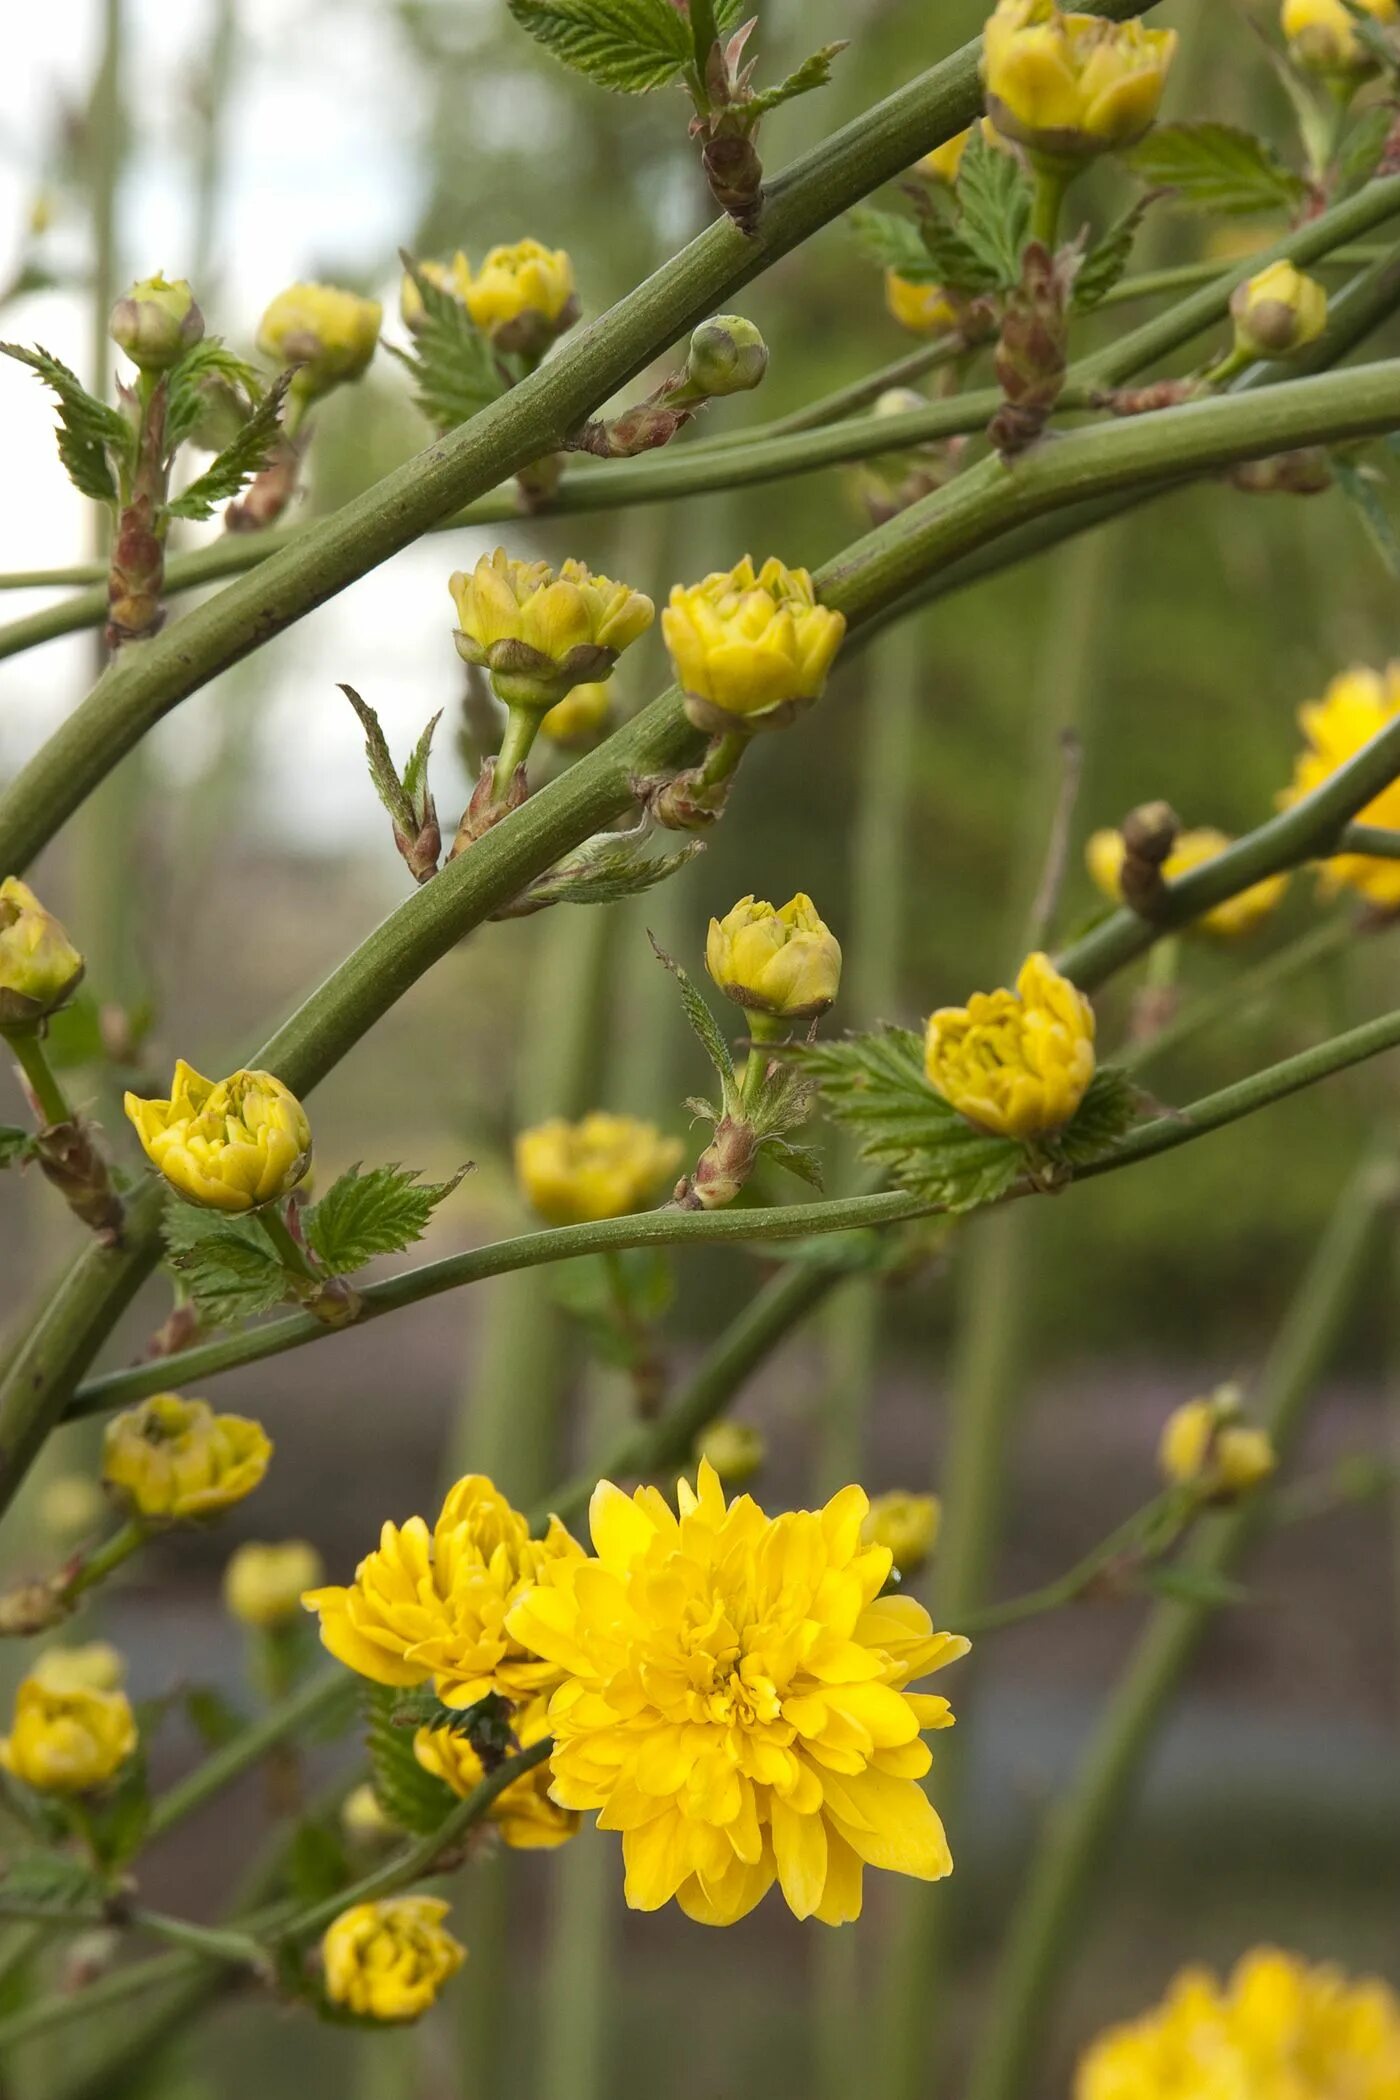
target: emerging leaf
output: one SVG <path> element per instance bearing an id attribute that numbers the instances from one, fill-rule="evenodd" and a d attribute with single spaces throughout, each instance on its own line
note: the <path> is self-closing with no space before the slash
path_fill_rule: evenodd
<path id="1" fill-rule="evenodd" d="M 217 394 L 226 407 L 238 406 L 242 414 L 251 414 L 261 398 L 264 386 L 252 366 L 216 337 L 206 337 L 192 347 L 167 376 L 166 444 L 171 454 L 191 438 L 208 413 L 211 392 Z"/>
<path id="2" fill-rule="evenodd" d="M 602 833 L 587 841 L 543 876 L 533 881 L 517 901 L 517 907 L 532 910 L 557 903 L 580 904 L 609 904 L 651 889 L 689 863 L 704 847 L 704 841 L 696 838 L 669 852 L 648 856 L 635 834 Z"/>
<path id="3" fill-rule="evenodd" d="M 1352 195 L 1373 179 L 1396 121 L 1395 107 L 1387 101 L 1364 109 L 1347 128 L 1336 157 L 1339 199 Z"/>
<path id="4" fill-rule="evenodd" d="M 721 1081 L 725 1108 L 729 1107 L 736 1084 L 734 1064 L 729 1047 L 708 1005 L 683 968 L 659 947 L 654 938 L 649 934 L 653 950 L 659 960 L 676 978 L 687 1019 Z"/>
<path id="5" fill-rule="evenodd" d="M 1115 221 L 1097 242 L 1087 248 L 1074 283 L 1072 306 L 1080 313 L 1094 309 L 1120 281 L 1130 260 L 1135 241 L 1145 215 L 1156 200 L 1155 193 L 1148 192 Z"/>
<path id="6" fill-rule="evenodd" d="M 378 1255 L 401 1251 L 423 1236 L 434 1209 L 453 1192 L 470 1168 L 466 1165 L 444 1183 L 421 1183 L 418 1169 L 406 1170 L 394 1164 L 363 1173 L 358 1163 L 340 1176 L 323 1197 L 304 1212 L 305 1239 L 325 1269 L 332 1275 L 346 1275 Z"/>
<path id="7" fill-rule="evenodd" d="M 488 340 L 475 326 L 462 302 L 428 278 L 413 258 L 403 253 L 401 259 L 422 300 L 422 312 L 410 351 L 385 345 L 413 375 L 416 402 L 427 419 L 443 433 L 464 423 L 504 392 L 506 382 L 496 363 Z"/>
<path id="8" fill-rule="evenodd" d="M 913 220 L 897 214 L 862 206 L 850 211 L 847 222 L 864 252 L 880 267 L 893 270 L 915 284 L 941 281 L 925 240 L 925 234 Z"/>
<path id="9" fill-rule="evenodd" d="M 752 121 L 770 110 L 828 83 L 830 79 L 832 62 L 847 46 L 847 39 L 825 45 L 811 55 L 779 84 L 757 93 L 744 105 L 746 117 Z"/>
<path id="10" fill-rule="evenodd" d="M 956 190 L 961 238 L 999 285 L 1011 285 L 1019 279 L 1022 253 L 1030 221 L 1032 192 L 1019 159 L 988 144 L 979 126 L 974 128 L 959 167 Z"/>
<path id="11" fill-rule="evenodd" d="M 232 441 L 212 461 L 202 474 L 167 505 L 169 515 L 194 520 L 208 519 L 218 504 L 236 496 L 266 465 L 280 435 L 280 415 L 291 374 L 282 374 L 273 382 Z"/>
<path id="12" fill-rule="evenodd" d="M 125 417 L 90 394 L 67 366 L 43 349 L 0 343 L 0 352 L 28 366 L 56 395 L 59 405 L 58 448 L 61 462 L 78 491 L 92 500 L 115 504 L 119 499 L 119 481 L 134 459 L 136 433 Z"/>
<path id="13" fill-rule="evenodd" d="M 33 1133 L 17 1126 L 0 1125 L 0 1169 L 21 1165 L 36 1154 Z"/>
<path id="14" fill-rule="evenodd" d="M 1150 186 L 1168 189 L 1190 207 L 1237 215 L 1295 209 L 1308 195 L 1307 185 L 1263 142 L 1245 130 L 1213 121 L 1157 126 L 1124 157 L 1135 174 Z"/>
<path id="15" fill-rule="evenodd" d="M 703 61 L 697 66 L 696 44 L 706 40 L 707 31 L 698 20 L 693 30 L 688 9 L 669 0 L 509 0 L 510 11 L 517 23 L 561 61 L 602 86 L 624 93 L 646 93 L 676 79 L 688 68 L 703 70 Z M 742 11 L 743 0 L 711 0 L 714 31 L 719 34 L 731 27 Z"/>

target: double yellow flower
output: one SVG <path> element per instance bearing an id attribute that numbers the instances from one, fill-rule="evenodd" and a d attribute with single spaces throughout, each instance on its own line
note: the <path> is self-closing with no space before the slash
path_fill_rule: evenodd
<path id="1" fill-rule="evenodd" d="M 810 574 L 770 558 L 758 572 L 747 555 L 730 571 L 713 573 L 694 586 L 674 586 L 662 619 L 663 635 L 692 720 L 710 733 L 749 731 L 782 723 L 818 698 L 845 632 L 845 616 L 818 604 Z"/>
<path id="2" fill-rule="evenodd" d="M 983 72 L 989 118 L 1001 135 L 1053 160 L 1072 161 L 1133 145 L 1155 122 L 1177 43 L 1175 31 L 1148 28 L 1135 18 L 1118 24 L 1096 15 L 1063 11 L 1054 0 L 1001 0 L 984 29 Z"/>

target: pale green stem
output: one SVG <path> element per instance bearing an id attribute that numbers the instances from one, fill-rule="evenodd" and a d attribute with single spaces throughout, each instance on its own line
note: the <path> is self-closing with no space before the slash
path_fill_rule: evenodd
<path id="1" fill-rule="evenodd" d="M 44 1051 L 40 1028 L 19 1026 L 0 1030 L 24 1077 L 37 1105 L 44 1127 L 52 1127 L 72 1121 L 72 1112 Z"/>
<path id="2" fill-rule="evenodd" d="M 538 735 L 542 715 L 538 710 L 512 707 L 508 709 L 500 750 L 495 761 L 492 789 L 492 802 L 499 806 L 507 801 L 517 768 L 525 765 Z"/>
<path id="3" fill-rule="evenodd" d="M 123 1524 L 108 1540 L 85 1556 L 73 1577 L 64 1587 L 62 1594 L 65 1602 L 74 1602 L 87 1592 L 103 1583 L 114 1571 L 143 1547 L 150 1536 L 147 1526 L 135 1518 Z"/>
<path id="4" fill-rule="evenodd" d="M 1060 221 L 1064 200 L 1075 171 L 1065 163 L 1041 157 L 1033 157 L 1033 189 L 1029 236 L 1053 255 L 1058 245 Z"/>

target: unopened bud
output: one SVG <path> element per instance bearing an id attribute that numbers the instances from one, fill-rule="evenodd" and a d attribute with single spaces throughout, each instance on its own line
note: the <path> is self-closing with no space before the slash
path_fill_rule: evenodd
<path id="1" fill-rule="evenodd" d="M 1320 283 L 1298 271 L 1290 261 L 1279 260 L 1235 288 L 1230 304 L 1238 350 L 1261 359 L 1278 359 L 1288 357 L 1318 338 L 1326 325 L 1328 305 L 1326 291 Z"/>
<path id="2" fill-rule="evenodd" d="M 204 318 L 187 280 L 168 281 L 159 275 L 135 283 L 113 307 L 109 321 L 109 336 L 143 372 L 160 372 L 175 364 L 205 333 Z"/>
<path id="3" fill-rule="evenodd" d="M 766 1458 L 766 1443 L 760 1432 L 751 1425 L 731 1420 L 723 1419 L 711 1424 L 696 1441 L 695 1457 L 709 1462 L 722 1481 L 731 1486 L 741 1486 L 757 1473 Z"/>
<path id="4" fill-rule="evenodd" d="M 688 362 L 688 377 L 693 387 L 706 396 L 722 396 L 754 389 L 762 382 L 768 363 L 768 350 L 760 331 L 746 318 L 735 315 L 718 315 L 701 324 L 691 335 Z"/>
<path id="5" fill-rule="evenodd" d="M 1161 866 L 1171 854 L 1180 830 L 1180 820 L 1169 804 L 1160 800 L 1139 805 L 1125 817 L 1120 828 L 1127 853 L 1133 858 L 1151 865 Z"/>
<path id="6" fill-rule="evenodd" d="M 1230 1501 L 1258 1486 L 1274 1472 L 1278 1459 L 1267 1431 L 1249 1422 L 1243 1412 L 1240 1393 L 1234 1385 L 1224 1385 L 1208 1396 L 1195 1399 L 1175 1409 L 1165 1425 L 1159 1447 L 1159 1467 L 1170 1484 L 1195 1488 L 1209 1501 Z"/>

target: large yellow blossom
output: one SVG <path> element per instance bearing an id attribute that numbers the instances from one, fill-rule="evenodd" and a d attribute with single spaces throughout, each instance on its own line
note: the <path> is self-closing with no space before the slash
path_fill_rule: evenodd
<path id="1" fill-rule="evenodd" d="M 1117 24 L 1100 16 L 1062 10 L 1055 0 L 1000 0 L 984 29 L 983 72 L 989 115 L 998 132 L 1032 150 L 1063 159 L 1122 149 L 1141 137 L 1155 121 L 1177 42 L 1175 31 L 1148 28 L 1135 18 Z"/>
<path id="2" fill-rule="evenodd" d="M 306 1592 L 302 1603 L 320 1616 L 322 1642 L 342 1663 L 374 1682 L 394 1686 L 416 1685 L 431 1679 L 445 1703 L 466 1707 L 493 1691 L 519 1702 L 558 1682 L 559 1669 L 529 1652 L 505 1627 L 509 1606 L 557 1561 L 583 1559 L 582 1549 L 557 1519 L 552 1519 L 543 1539 L 531 1540 L 527 1523 L 484 1475 L 466 1475 L 449 1492 L 433 1531 L 416 1515 L 400 1528 L 386 1522 L 378 1548 L 359 1563 L 351 1586 L 327 1586 Z"/>
<path id="3" fill-rule="evenodd" d="M 0 1767 L 35 1791 L 65 1794 L 85 1794 L 106 1785 L 137 1748 L 137 1732 L 131 1705 L 121 1689 L 101 1689 L 71 1681 L 57 1685 L 38 1671 L 22 1680 L 17 1690 L 11 1734 L 0 1742 Z"/>
<path id="4" fill-rule="evenodd" d="M 924 1062 L 929 1083 L 968 1121 L 991 1134 L 1023 1140 L 1057 1132 L 1072 1119 L 1095 1074 L 1095 1018 L 1088 1000 L 1040 953 L 1032 953 L 1022 966 L 1014 989 L 973 994 L 966 1008 L 943 1008 L 928 1018 Z"/>
<path id="5" fill-rule="evenodd" d="M 490 1804 L 485 1819 L 497 1829 L 504 1843 L 512 1849 L 553 1849 L 568 1841 L 579 1828 L 579 1815 L 557 1805 L 550 1797 L 551 1776 L 547 1764 L 536 1766 L 503 1789 Z M 414 1749 L 418 1764 L 448 1785 L 460 1798 L 468 1797 L 486 1774 L 483 1762 L 468 1737 L 443 1729 L 420 1728 L 414 1738 Z M 512 1724 L 520 1748 L 530 1748 L 548 1735 L 547 1698 L 539 1695 Z"/>
<path id="6" fill-rule="evenodd" d="M 747 1009 L 790 1020 L 809 1019 L 826 1011 L 834 1002 L 839 987 L 842 959 L 841 947 L 805 893 L 799 893 L 780 909 L 746 895 L 721 919 L 710 919 L 706 947 L 706 967 L 714 983 L 730 998 Z"/>
<path id="7" fill-rule="evenodd" d="M 33 891 L 17 877 L 11 876 L 0 882 L 0 1026 L 22 1027 L 38 1021 L 61 1006 L 76 989 L 84 973 L 84 959 L 73 946 L 60 922 L 47 912 Z"/>
<path id="8" fill-rule="evenodd" d="M 665 1137 L 652 1123 L 596 1110 L 575 1123 L 556 1117 L 519 1133 L 514 1144 L 517 1181 L 531 1205 L 548 1224 L 557 1226 L 595 1222 L 631 1214 L 652 1204 L 675 1174 L 684 1150 L 679 1141 Z"/>
<path id="9" fill-rule="evenodd" d="M 674 586 L 662 618 L 663 634 L 691 717 L 709 731 L 750 730 L 789 719 L 796 710 L 819 697 L 846 628 L 844 615 L 817 604 L 810 574 L 770 558 L 758 572 L 747 555 L 731 571 L 712 573 L 696 586 Z"/>
<path id="10" fill-rule="evenodd" d="M 1249 935 L 1274 912 L 1288 888 L 1288 875 L 1272 875 L 1203 912 L 1193 924 L 1203 932 L 1224 941 Z M 1227 834 L 1208 826 L 1180 833 L 1160 872 L 1170 882 L 1215 858 L 1233 842 Z M 1100 890 L 1114 902 L 1122 902 L 1120 875 L 1126 850 L 1121 832 L 1104 828 L 1091 835 L 1084 851 L 1090 874 Z"/>
<path id="11" fill-rule="evenodd" d="M 698 1922 L 728 1925 L 748 1913 L 777 1879 L 793 1913 L 837 1925 L 859 1916 L 866 1863 L 932 1881 L 952 1870 L 944 1829 L 918 1782 L 932 1763 L 919 1732 L 951 1724 L 947 1701 L 906 1687 L 967 1651 L 965 1639 L 934 1631 L 927 1613 L 910 1598 L 880 1596 L 892 1564 L 889 1551 L 860 1543 L 869 1502 L 858 1486 L 844 1489 L 822 1509 L 768 1517 L 748 1495 L 727 1506 L 718 1475 L 702 1461 L 697 1491 L 678 1483 L 679 1517 L 654 1487 L 628 1496 L 606 1480 L 594 1492 L 589 1515 L 596 1559 L 557 1564 L 510 1611 L 514 1636 L 567 1674 L 550 1701 L 555 1801 L 566 1808 L 599 1810 L 599 1827 L 621 1831 L 629 1906 L 652 1911 L 673 1898 Z"/>
<path id="12" fill-rule="evenodd" d="M 1204 1969 L 1187 1969 L 1177 1977 L 1162 2004 L 1136 2021 L 1107 2031 L 1094 2042 L 1078 2066 L 1073 2100 L 1393 2100 L 1400 2091 L 1400 2006 L 1391 1990 L 1377 1980 L 1351 1981 L 1333 1967 L 1309 1967 L 1295 1956 L 1266 1947 L 1244 1955 L 1226 1984 Z"/>
<path id="13" fill-rule="evenodd" d="M 303 1178 L 310 1164 L 312 1147 L 310 1125 L 301 1104 L 283 1083 L 268 1072 L 241 1070 L 216 1084 L 181 1059 L 175 1065 L 169 1100 L 146 1099 L 127 1091 L 124 1108 L 150 1161 L 187 1201 L 217 1210 L 244 1212 L 282 1198 Z"/>
<path id="14" fill-rule="evenodd" d="M 409 1894 L 355 1905 L 340 1914 L 326 1931 L 321 1946 L 327 1995 L 331 2001 L 362 2017 L 393 2024 L 415 2020 L 432 2005 L 444 1984 L 466 1960 L 466 1950 L 442 1924 L 450 1906 L 443 1899 Z"/>
<path id="15" fill-rule="evenodd" d="M 214 1514 L 246 1497 L 263 1480 L 274 1448 L 258 1421 L 231 1414 L 218 1414 L 202 1399 L 187 1400 L 174 1393 L 156 1395 L 109 1421 L 104 1434 L 103 1479 L 148 1524 L 197 1519 Z"/>
<path id="16" fill-rule="evenodd" d="M 1400 713 L 1400 661 L 1381 671 L 1355 666 L 1334 678 L 1320 701 L 1304 704 L 1297 716 L 1309 747 L 1297 759 L 1292 785 L 1279 798 L 1285 807 L 1312 793 Z M 1383 911 L 1400 910 L 1400 861 L 1345 853 L 1325 861 L 1321 873 L 1323 889 L 1334 892 L 1343 886 L 1355 889 Z M 1394 780 L 1357 815 L 1358 823 L 1391 829 L 1400 828 L 1400 779 Z"/>
<path id="17" fill-rule="evenodd" d="M 1282 0 L 1281 25 L 1294 61 L 1305 69 L 1324 75 L 1361 77 L 1373 69 L 1375 63 L 1357 31 L 1354 19 L 1344 0 Z M 1400 0 L 1355 0 L 1356 6 L 1383 26 L 1400 20 Z"/>
<path id="18" fill-rule="evenodd" d="M 604 576 L 591 574 L 586 566 L 570 558 L 555 572 L 544 561 L 522 562 L 500 549 L 481 557 L 472 572 L 455 572 L 448 581 L 460 622 L 455 637 L 459 654 L 469 663 L 489 670 L 497 693 L 508 704 L 548 711 L 576 685 L 607 680 L 620 654 L 651 626 L 656 608 L 648 597 Z"/>

